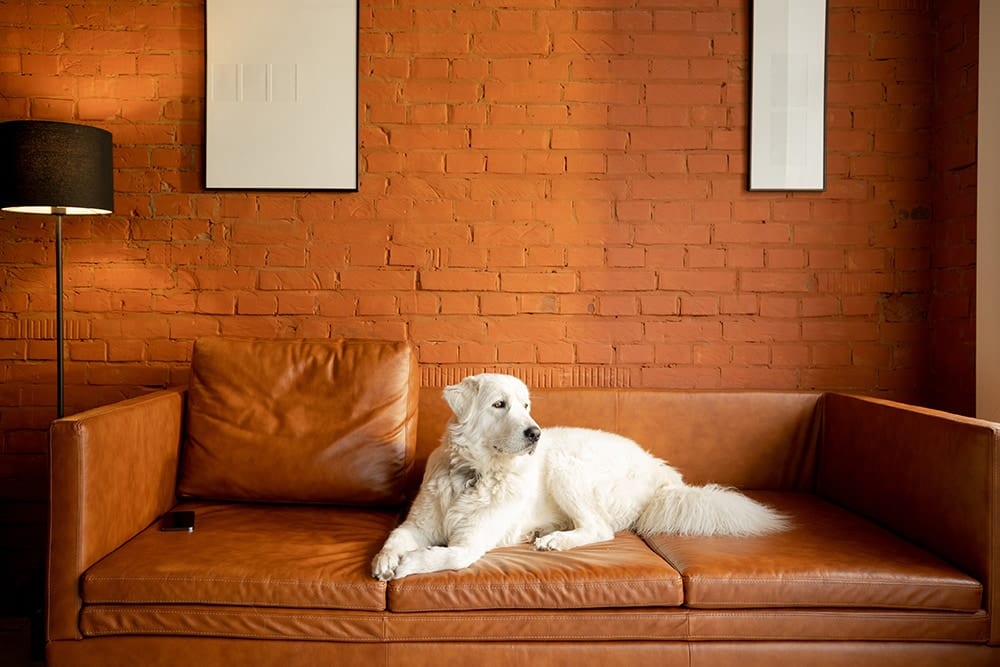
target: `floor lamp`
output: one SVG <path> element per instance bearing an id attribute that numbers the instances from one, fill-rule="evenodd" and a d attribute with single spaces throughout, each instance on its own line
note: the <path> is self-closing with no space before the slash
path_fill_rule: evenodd
<path id="1" fill-rule="evenodd" d="M 106 130 L 72 123 L 34 120 L 20 120 L 0 123 L 0 209 L 12 212 L 56 215 L 56 328 L 57 350 L 57 417 L 64 417 L 64 357 L 62 215 L 111 214 L 113 207 L 112 134 Z"/>

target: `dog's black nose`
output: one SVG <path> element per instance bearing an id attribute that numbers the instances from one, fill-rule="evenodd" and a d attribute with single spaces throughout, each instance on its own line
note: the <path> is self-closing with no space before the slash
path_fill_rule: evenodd
<path id="1" fill-rule="evenodd" d="M 524 432 L 524 437 L 528 440 L 533 443 L 537 443 L 541 436 L 541 430 L 538 426 L 533 426 L 528 428 Z"/>

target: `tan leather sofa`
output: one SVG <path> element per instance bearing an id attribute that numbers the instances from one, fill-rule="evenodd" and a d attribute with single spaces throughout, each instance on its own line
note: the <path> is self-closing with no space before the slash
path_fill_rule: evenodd
<path id="1" fill-rule="evenodd" d="M 542 427 L 560 422 L 626 433 L 682 471 L 688 481 L 732 484 L 788 513 L 794 522 L 790 532 L 759 538 L 695 538 L 660 535 L 644 541 L 625 532 L 608 542 L 559 553 L 533 551 L 526 545 L 496 550 L 468 570 L 415 576 L 387 584 L 371 578 L 368 563 L 399 518 L 449 414 L 437 390 L 419 391 L 419 371 L 408 344 L 353 341 L 198 341 L 188 388 L 166 390 L 58 420 L 51 429 L 51 531 L 47 618 L 49 665 L 365 665 L 582 665 L 729 666 L 1000 665 L 1000 523 L 1000 425 L 882 401 L 829 393 L 536 389 L 533 412 Z M 175 506 L 196 511 L 194 533 L 162 532 L 156 520 Z"/>

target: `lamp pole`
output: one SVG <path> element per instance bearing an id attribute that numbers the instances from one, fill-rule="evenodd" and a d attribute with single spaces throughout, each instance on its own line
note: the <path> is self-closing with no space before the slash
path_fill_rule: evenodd
<path id="1" fill-rule="evenodd" d="M 57 353 L 57 417 L 61 418 L 65 415 L 64 400 L 64 326 L 63 303 L 63 268 L 62 245 L 62 217 L 65 212 L 65 207 L 56 207 L 52 210 L 56 215 L 56 239 L 55 244 L 56 282 L 56 331 Z"/>

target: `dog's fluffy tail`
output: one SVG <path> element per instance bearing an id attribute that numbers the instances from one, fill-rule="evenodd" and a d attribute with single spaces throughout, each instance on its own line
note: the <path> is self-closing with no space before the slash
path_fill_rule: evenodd
<path id="1" fill-rule="evenodd" d="M 636 532 L 642 535 L 665 533 L 694 536 L 752 536 L 781 531 L 788 527 L 787 517 L 735 490 L 712 484 L 704 486 L 670 484 L 659 487 L 641 513 L 634 526 Z"/>

